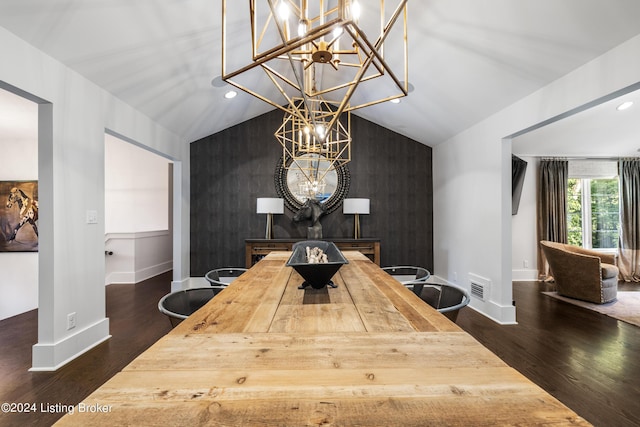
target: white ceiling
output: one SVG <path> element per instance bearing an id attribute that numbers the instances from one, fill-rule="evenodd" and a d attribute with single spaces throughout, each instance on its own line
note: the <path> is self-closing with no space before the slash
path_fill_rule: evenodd
<path id="1" fill-rule="evenodd" d="M 436 145 L 640 33 L 640 0 L 411 0 L 409 4 L 409 80 L 415 90 L 397 106 L 387 103 L 357 111 L 358 115 L 430 146 Z M 78 72 L 190 142 L 271 110 L 270 106 L 243 93 L 229 102 L 222 97 L 227 88 L 211 86 L 211 80 L 221 74 L 221 0 L 1 0 L 0 5 L 0 25 Z"/>
<path id="2" fill-rule="evenodd" d="M 543 156 L 559 156 L 573 158 L 591 158 L 640 156 L 640 91 L 635 91 L 621 96 L 523 135 L 514 139 L 512 145 L 512 151 L 515 155 L 536 157 Z M 632 101 L 634 106 L 619 112 L 616 108 L 624 101 Z"/>

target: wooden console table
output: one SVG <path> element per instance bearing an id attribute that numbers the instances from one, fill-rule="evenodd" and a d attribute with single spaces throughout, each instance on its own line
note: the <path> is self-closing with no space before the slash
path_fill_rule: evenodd
<path id="1" fill-rule="evenodd" d="M 246 267 L 249 268 L 265 256 L 274 251 L 291 251 L 293 244 L 306 239 L 247 239 L 245 242 L 245 259 Z M 362 253 L 372 260 L 375 264 L 380 265 L 380 239 L 374 238 L 348 239 L 342 238 L 328 238 L 323 240 L 331 241 L 342 251 L 357 251 Z"/>
<path id="2" fill-rule="evenodd" d="M 285 264 L 291 252 L 272 252 L 89 396 L 71 413 L 64 416 L 56 425 L 61 426 L 286 426 L 547 426 L 585 426 L 589 424 L 556 399 L 512 368 L 360 253 L 343 252 L 349 261 L 332 277 L 338 288 L 298 289 L 303 278 Z M 85 410 L 96 407 L 103 411 Z"/>

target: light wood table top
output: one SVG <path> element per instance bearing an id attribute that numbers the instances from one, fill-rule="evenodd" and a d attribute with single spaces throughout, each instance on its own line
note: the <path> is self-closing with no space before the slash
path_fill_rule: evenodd
<path id="1" fill-rule="evenodd" d="M 263 426 L 404 426 L 589 425 L 586 421 L 516 371 L 358 252 L 343 252 L 349 261 L 333 278 L 338 288 L 298 290 L 303 278 L 285 264 L 291 252 L 276 252 L 267 256 L 197 312 L 184 321 L 86 399 L 80 406 L 106 409 L 107 413 L 79 412 L 65 415 L 57 425 Z"/>

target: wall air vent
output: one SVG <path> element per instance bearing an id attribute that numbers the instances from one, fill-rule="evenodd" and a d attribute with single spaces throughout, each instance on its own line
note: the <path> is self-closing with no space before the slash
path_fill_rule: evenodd
<path id="1" fill-rule="evenodd" d="M 471 289 L 471 294 L 472 296 L 484 301 L 485 300 L 484 293 L 485 290 L 483 285 L 472 281 L 470 291 Z"/>
<path id="2" fill-rule="evenodd" d="M 471 296 L 481 300 L 485 301 L 490 299 L 491 280 L 487 278 L 471 273 L 469 273 L 470 288 L 470 292 Z"/>

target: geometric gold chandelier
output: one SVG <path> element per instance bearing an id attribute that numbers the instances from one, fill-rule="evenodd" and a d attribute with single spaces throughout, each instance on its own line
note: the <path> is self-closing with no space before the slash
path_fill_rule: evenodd
<path id="1" fill-rule="evenodd" d="M 327 125 L 330 129 L 342 113 L 404 96 L 408 94 L 407 4 L 407 0 L 360 1 L 356 0 L 255 0 L 243 1 L 222 1 L 222 80 L 290 114 L 297 115 L 306 121 L 305 114 L 293 106 L 294 98 L 302 98 L 307 113 L 314 109 L 307 104 L 309 99 L 323 100 L 335 106 L 335 111 Z M 389 63 L 402 64 L 401 74 L 395 74 Z M 248 20 L 251 32 L 243 31 Z"/>

